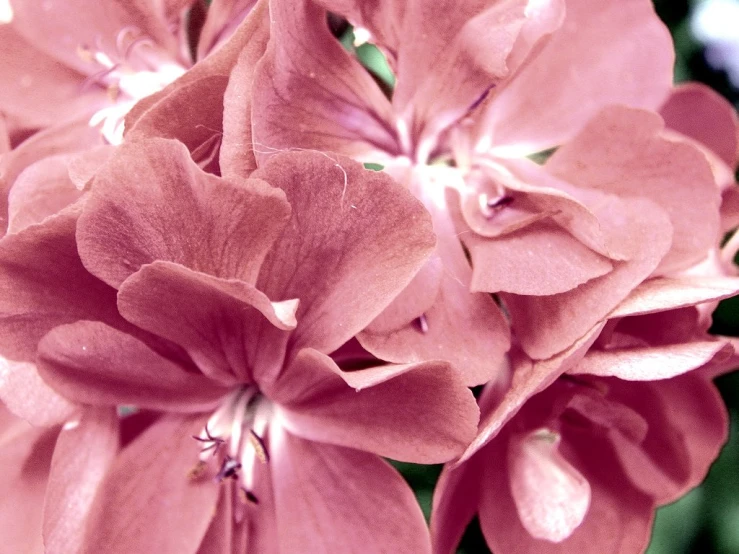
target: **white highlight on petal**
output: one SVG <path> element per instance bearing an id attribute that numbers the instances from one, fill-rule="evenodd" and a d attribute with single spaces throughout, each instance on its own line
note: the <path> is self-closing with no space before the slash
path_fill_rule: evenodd
<path id="1" fill-rule="evenodd" d="M 276 315 L 281 322 L 285 325 L 294 328 L 298 324 L 295 315 L 299 305 L 299 299 L 296 298 L 277 302 L 272 302 L 272 306 Z"/>
<path id="2" fill-rule="evenodd" d="M 508 455 L 509 478 L 512 495 L 523 527 L 535 538 L 557 543 L 566 540 L 582 522 L 590 506 L 591 492 L 589 482 L 557 451 L 561 436 L 547 429 L 539 429 L 525 436 L 513 436 L 509 444 Z"/>
<path id="3" fill-rule="evenodd" d="M 0 24 L 7 24 L 12 22 L 14 14 L 12 7 L 10 4 L 10 0 L 0 0 Z"/>

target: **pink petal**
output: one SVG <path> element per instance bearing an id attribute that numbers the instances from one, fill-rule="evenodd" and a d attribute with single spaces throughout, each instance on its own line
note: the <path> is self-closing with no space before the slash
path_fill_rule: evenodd
<path id="1" fill-rule="evenodd" d="M 118 327 L 126 327 L 125 323 L 117 312 L 115 304 L 115 291 L 87 272 L 79 259 L 75 239 L 77 208 L 72 208 L 45 220 L 44 225 L 34 225 L 15 234 L 6 236 L 0 243 L 0 344 L 3 354 L 11 359 L 31 361 L 35 359 L 38 341 L 55 326 L 84 319 L 97 319 Z"/>
<path id="2" fill-rule="evenodd" d="M 273 454 L 271 465 L 275 494 L 275 508 L 278 530 L 280 552 L 378 552 L 382 551 L 424 553 L 430 552 L 430 543 L 425 521 L 411 489 L 391 466 L 376 456 L 351 449 L 305 441 L 273 425 L 270 428 L 270 443 Z"/>
<path id="3" fill-rule="evenodd" d="M 670 251 L 661 262 L 657 271 L 663 273 L 683 269 L 703 259 L 707 253 L 718 241 L 720 195 L 705 157 L 695 148 L 687 144 L 668 140 L 660 136 L 664 126 L 658 115 L 622 107 L 611 107 L 603 110 L 571 141 L 559 149 L 547 162 L 546 168 L 557 176 L 583 188 L 594 188 L 623 197 L 636 196 L 648 198 L 668 212 L 673 228 L 673 242 Z"/>
<path id="4" fill-rule="evenodd" d="M 739 119 L 734 108 L 727 100 L 707 86 L 699 83 L 688 83 L 676 87 L 660 109 L 660 113 L 668 127 L 700 142 L 721 158 L 729 167 L 734 168 L 739 162 Z"/>
<path id="5" fill-rule="evenodd" d="M 92 508 L 85 544 L 86 552 L 105 552 L 111 554 L 128 554 L 132 552 L 155 552 L 163 554 L 194 554 L 206 533 L 217 504 L 219 487 L 208 479 L 193 481 L 187 474 L 198 461 L 199 444 L 191 437 L 200 431 L 204 423 L 203 418 L 189 418 L 166 416 L 159 420 L 119 454 L 100 488 Z"/>
<path id="6" fill-rule="evenodd" d="M 602 323 L 592 329 L 565 351 L 550 359 L 541 361 L 533 361 L 520 352 L 516 352 L 512 355 L 513 379 L 510 388 L 500 402 L 496 404 L 494 408 L 484 414 L 479 426 L 477 435 L 460 459 L 460 463 L 468 459 L 496 436 L 506 422 L 510 420 L 521 408 L 530 397 L 546 388 L 558 377 L 576 365 L 583 357 L 598 335 L 602 328 Z"/>
<path id="7" fill-rule="evenodd" d="M 197 554 L 225 554 L 239 551 L 234 549 L 233 541 L 234 537 L 235 518 L 233 513 L 234 495 L 233 486 L 229 483 L 223 483 L 220 488 L 220 493 L 213 518 L 209 527 L 197 551 Z"/>
<path id="8" fill-rule="evenodd" d="M 3 541 L 3 548 L 7 548 L 10 552 L 39 553 L 44 551 L 42 539 L 42 513 L 44 498 L 54 444 L 58 434 L 58 428 L 48 429 L 33 427 L 26 422 L 16 418 L 0 404 L 0 466 L 4 469 L 0 481 L 0 535 Z"/>
<path id="9" fill-rule="evenodd" d="M 213 408 L 230 390 L 199 374 L 187 371 L 182 367 L 159 354 L 134 337 L 98 322 L 82 321 L 74 324 L 59 326 L 46 335 L 39 345 L 39 371 L 45 381 L 62 395 L 77 402 L 99 406 L 114 405 L 133 405 L 143 408 L 169 411 L 198 412 Z"/>
<path id="10" fill-rule="evenodd" d="M 268 17 L 262 17 L 263 24 L 256 27 L 250 36 L 248 42 L 241 51 L 230 74 L 228 85 L 223 98 L 223 139 L 220 154 L 220 164 L 224 178 L 241 177 L 248 177 L 257 166 L 255 151 L 264 151 L 265 147 L 254 143 L 252 124 L 252 89 L 259 61 L 265 53 L 269 36 Z M 258 4 L 255 10 L 262 11 Z M 261 6 L 266 6 L 268 2 L 262 2 Z M 213 11 L 211 7 L 209 14 Z"/>
<path id="11" fill-rule="evenodd" d="M 202 372 L 224 386 L 232 386 L 239 382 L 252 380 L 268 368 L 282 365 L 288 331 L 295 328 L 294 310 L 297 306 L 296 302 L 278 305 L 271 303 L 267 297 L 251 285 L 237 280 L 220 279 L 168 262 L 155 262 L 143 267 L 121 285 L 118 298 L 119 309 L 124 317 L 139 327 L 165 338 L 183 347 Z"/>
<path id="12" fill-rule="evenodd" d="M 184 146 L 172 140 L 153 139 L 145 141 L 124 144 L 98 174 L 91 194 L 79 223 L 78 236 L 80 254 L 89 270 L 116 288 L 143 265 L 158 260 L 172 261 L 217 277 L 236 278 L 253 283 L 264 256 L 281 230 L 289 214 L 289 208 L 282 193 L 258 181 L 232 183 L 202 172 L 193 162 Z"/>
<path id="13" fill-rule="evenodd" d="M 555 30 L 561 23 L 564 10 L 564 1 L 539 2 L 535 5 L 524 0 L 508 0 L 504 2 L 466 2 L 461 4 L 452 0 L 438 1 L 432 11 L 425 2 L 417 0 L 409 3 L 406 12 L 403 48 L 399 50 L 398 83 L 393 93 L 393 105 L 398 113 L 402 115 L 414 138 L 418 137 L 421 129 L 411 128 L 413 124 L 424 123 L 425 127 L 420 138 L 421 142 L 460 120 L 496 86 L 522 63 L 538 40 Z"/>
<path id="14" fill-rule="evenodd" d="M 468 525 L 477 512 L 482 490 L 483 456 L 474 456 L 459 467 L 445 466 L 438 480 L 434 491 L 431 515 L 430 529 L 434 554 L 450 554 L 456 552 L 456 547 L 461 539 Z"/>
<path id="15" fill-rule="evenodd" d="M 47 217 L 57 213 L 80 198 L 82 193 L 70 179 L 69 174 L 70 155 L 58 155 L 45 158 L 29 166 L 18 176 L 8 196 L 8 233 L 15 233 L 31 225 L 40 223 Z"/>
<path id="16" fill-rule="evenodd" d="M 400 154 L 389 102 L 367 71 L 347 53 L 329 31 L 325 11 L 306 0 L 279 0 L 270 4 L 270 45 L 256 72 L 253 89 L 253 139 L 259 164 L 276 152 L 287 149 L 306 148 L 337 152 L 356 157 L 379 151 Z"/>
<path id="17" fill-rule="evenodd" d="M 610 317 L 619 317 L 644 314 L 690 306 L 714 300 L 720 300 L 735 295 L 739 290 L 739 278 L 703 276 L 687 276 L 663 277 L 648 280 L 637 287 L 611 312 Z"/>
<path id="18" fill-rule="evenodd" d="M 35 426 L 46 427 L 64 423 L 77 407 L 57 393 L 44 382 L 39 375 L 35 364 L 26 362 L 17 362 L 0 357 L 0 399 L 11 412 Z"/>
<path id="19" fill-rule="evenodd" d="M 378 333 L 371 327 L 357 337 L 364 348 L 383 360 L 398 363 L 416 363 L 433 360 L 443 360 L 450 363 L 468 386 L 480 385 L 494 378 L 499 371 L 499 362 L 510 346 L 507 324 L 494 300 L 487 294 L 471 293 L 451 276 L 445 274 L 442 278 L 442 287 L 433 305 L 422 314 L 423 324 L 415 320 L 399 329 Z"/>
<path id="20" fill-rule="evenodd" d="M 115 408 L 98 408 L 86 407 L 76 420 L 68 422 L 61 431 L 54 450 L 45 501 L 43 530 L 45 547 L 47 552 L 80 552 L 88 515 L 97 490 L 118 452 L 118 418 Z"/>
<path id="21" fill-rule="evenodd" d="M 223 113 L 223 98 L 228 80 L 226 76 L 215 75 L 189 81 L 187 84 L 183 84 L 154 104 L 138 119 L 132 127 L 127 129 L 126 140 L 131 141 L 156 137 L 179 140 L 193 153 L 201 151 L 212 155 L 210 143 L 219 144 L 222 131 Z M 194 158 L 200 165 L 204 158 Z M 214 152 L 217 159 L 218 150 Z"/>
<path id="22" fill-rule="evenodd" d="M 591 350 L 576 367 L 568 372 L 572 374 L 587 374 L 605 377 L 611 376 L 630 381 L 649 381 L 669 378 L 682 374 L 706 364 L 726 348 L 722 341 L 703 341 L 650 347 L 609 350 Z"/>
<path id="23" fill-rule="evenodd" d="M 434 249 L 435 238 L 428 213 L 410 193 L 383 173 L 365 170 L 362 165 L 350 160 L 313 152 L 275 154 L 253 175 L 283 189 L 293 209 L 293 217 L 263 264 L 257 286 L 272 300 L 301 299 L 296 316 L 298 323 L 292 339 L 295 348 L 305 345 L 326 353 L 335 350 L 370 323 L 408 284 Z"/>
<path id="24" fill-rule="evenodd" d="M 343 373 L 330 358 L 313 350 L 303 349 L 275 386 L 276 394 L 287 394 L 278 390 L 284 385 L 293 390 L 289 393 L 292 398 L 280 400 L 286 427 L 293 433 L 307 439 L 363 450 L 403 461 L 418 463 L 441 463 L 459 454 L 474 436 L 479 412 L 471 394 L 448 364 L 434 362 L 404 366 L 387 366 Z"/>
<path id="25" fill-rule="evenodd" d="M 596 324 L 604 319 L 611 310 L 654 271 L 669 247 L 671 238 L 671 226 L 666 214 L 652 202 L 644 199 L 622 199 L 621 209 L 597 214 L 611 241 L 627 255 L 628 261 L 615 263 L 614 270 L 602 277 L 593 279 L 571 291 L 550 296 L 536 297 L 504 294 L 503 298 L 510 312 L 516 332 L 526 353 L 536 359 L 548 358 L 567 348 Z M 650 236 L 650 241 L 643 241 L 644 236 Z"/>
<path id="26" fill-rule="evenodd" d="M 508 450 L 508 469 L 512 496 L 522 525 L 532 537 L 558 543 L 568 538 L 584 519 L 590 506 L 591 490 L 587 479 L 558 451 L 559 435 L 553 436 L 547 429 L 533 432 L 524 437 L 510 439 Z"/>
<path id="27" fill-rule="evenodd" d="M 656 109 L 671 89 L 674 54 L 669 32 L 656 16 L 652 3 L 647 0 L 628 0 L 617 3 L 587 0 L 567 0 L 565 21 L 546 45 L 499 94 L 489 105 L 484 126 L 486 134 L 493 137 L 495 147 L 513 147 L 526 153 L 536 152 L 564 143 L 604 106 L 615 104 Z"/>

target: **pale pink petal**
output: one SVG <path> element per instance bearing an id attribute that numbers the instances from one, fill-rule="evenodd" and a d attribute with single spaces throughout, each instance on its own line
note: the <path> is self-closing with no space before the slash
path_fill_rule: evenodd
<path id="1" fill-rule="evenodd" d="M 47 552 L 64 552 L 75 553 L 80 551 L 91 506 L 98 488 L 114 459 L 119 447 L 118 428 L 118 418 L 115 408 L 103 408 L 85 407 L 80 414 L 63 426 L 54 449 L 44 507 L 44 544 Z"/>
<path id="2" fill-rule="evenodd" d="M 612 311 L 609 317 L 619 317 L 644 314 L 690 306 L 714 300 L 720 300 L 735 295 L 739 290 L 739 278 L 728 277 L 696 276 L 686 276 L 662 277 L 648 280 L 637 287 Z"/>
<path id="3" fill-rule="evenodd" d="M 143 265 L 158 260 L 176 262 L 198 271 L 225 278 L 236 278 L 253 283 L 264 256 L 281 230 L 289 214 L 289 208 L 282 193 L 262 182 L 253 181 L 233 183 L 205 173 L 197 167 L 182 144 L 171 140 L 152 139 L 144 141 L 123 144 L 98 174 L 79 223 L 78 238 L 80 254 L 87 268 L 112 286 L 117 287 Z"/>
<path id="4" fill-rule="evenodd" d="M 687 83 L 676 87 L 659 111 L 668 127 L 700 142 L 721 158 L 729 167 L 734 168 L 739 161 L 739 119 L 733 106 L 723 97 L 707 86 L 700 83 Z"/>
<path id="5" fill-rule="evenodd" d="M 74 154 L 69 157 L 68 168 L 69 178 L 76 188 L 81 191 L 88 189 L 91 182 L 99 170 L 115 151 L 115 147 L 111 145 L 104 145 L 91 147 L 81 152 Z"/>
<path id="6" fill-rule="evenodd" d="M 118 297 L 119 312 L 127 319 L 139 327 L 171 341 L 184 348 L 201 371 L 224 386 L 232 386 L 245 380 L 251 381 L 265 371 L 265 367 L 281 366 L 289 330 L 294 329 L 296 324 L 294 313 L 296 302 L 285 304 L 272 304 L 265 295 L 251 285 L 237 280 L 220 279 L 168 262 L 155 262 L 143 267 L 121 285 Z"/>
<path id="7" fill-rule="evenodd" d="M 104 90 L 96 86 L 83 88 L 84 75 L 59 63 L 52 57 L 38 50 L 33 42 L 28 42 L 17 33 L 11 25 L 0 24 L 0 75 L 2 75 L 2 87 L 0 87 L 0 104 L 11 128 L 21 128 L 30 129 L 49 126 L 74 117 L 84 115 L 89 119 L 96 109 L 104 106 L 109 102 Z"/>
<path id="8" fill-rule="evenodd" d="M 591 280 L 570 291 L 554 295 L 538 297 L 506 294 L 502 295 L 513 321 L 513 327 L 525 352 L 533 358 L 542 359 L 550 357 L 567 348 L 611 312 L 616 305 L 653 272 L 669 248 L 671 241 L 671 225 L 664 211 L 648 200 L 628 198 L 620 202 L 621 209 L 597 214 L 611 242 L 628 255 L 628 261 L 614 263 L 614 270 L 602 277 Z M 644 237 L 650 237 L 650 241 L 644 241 Z"/>
<path id="9" fill-rule="evenodd" d="M 260 164 L 276 151 L 306 148 L 337 152 L 355 157 L 378 151 L 400 154 L 397 135 L 393 127 L 390 103 L 370 75 L 341 45 L 331 34 L 328 27 L 326 11 L 307 0 L 280 0 L 270 3 L 271 26 L 269 47 L 256 72 L 253 88 L 253 138 L 257 159 Z"/>
<path id="10" fill-rule="evenodd" d="M 726 348 L 722 341 L 705 341 L 661 346 L 607 350 L 591 350 L 577 366 L 568 372 L 572 374 L 587 374 L 605 377 L 611 376 L 630 381 L 648 381 L 671 378 L 697 368 L 707 363 Z"/>
<path id="11" fill-rule="evenodd" d="M 486 472 L 481 482 L 483 487 L 479 514 L 482 531 L 491 549 L 498 554 L 569 554 L 573 552 L 603 552 L 624 554 L 643 551 L 648 543 L 654 508 L 653 500 L 629 484 L 627 477 L 619 467 L 612 449 L 606 440 L 586 433 L 563 436 L 562 448 L 564 456 L 573 463 L 590 485 L 591 493 L 590 506 L 583 521 L 566 540 L 558 543 L 533 538 L 522 526 L 506 482 L 506 466 L 500 463 L 505 457 L 505 449 L 498 445 L 488 447 L 478 455 L 487 457 Z"/>
<path id="12" fill-rule="evenodd" d="M 0 484 L 0 534 L 4 547 L 11 552 L 20 552 L 34 554 L 44 552 L 42 537 L 42 515 L 44 498 L 54 445 L 59 431 L 57 427 L 50 429 L 33 427 L 26 422 L 15 417 L 0 404 L 0 467 L 4 468 Z"/>
<path id="13" fill-rule="evenodd" d="M 33 425 L 45 427 L 60 424 L 66 420 L 77 407 L 47 385 L 40 377 L 35 364 L 27 362 L 17 362 L 4 358 L 0 358 L 0 398 L 7 408 L 17 416 L 24 419 Z"/>
<path id="14" fill-rule="evenodd" d="M 546 45 L 499 94 L 489 105 L 485 122 L 483 144 L 488 144 L 492 139 L 496 148 L 511 148 L 524 153 L 536 152 L 561 144 L 572 136 L 605 105 L 617 104 L 656 109 L 671 90 L 674 56 L 672 43 L 668 30 L 655 14 L 650 0 L 627 0 L 616 3 L 603 0 L 567 0 L 565 21 Z"/>
<path id="15" fill-rule="evenodd" d="M 274 154 L 252 177 L 262 179 L 283 190 L 292 207 L 293 215 L 281 237 L 265 260 L 256 286 L 275 302 L 297 298 L 301 301 L 296 316 L 298 324 L 291 340 L 296 347 L 308 346 L 327 353 L 336 349 L 367 325 L 403 290 L 433 251 L 435 239 L 429 215 L 423 207 L 409 192 L 383 173 L 365 170 L 360 163 L 315 152 Z"/>
<path id="16" fill-rule="evenodd" d="M 683 269 L 703 259 L 707 253 L 719 240 L 719 216 L 720 194 L 706 159 L 699 150 L 685 143 L 671 141 L 659 136 L 665 127 L 657 114 L 615 106 L 603 110 L 572 140 L 560 148 L 547 162 L 545 167 L 555 175 L 580 187 L 596 189 L 623 197 L 631 196 L 649 198 L 669 214 L 674 236 L 670 251 L 661 262 L 656 272 L 663 273 Z"/>
<path id="17" fill-rule="evenodd" d="M 203 8 L 206 12 L 204 20 L 198 39 L 196 60 L 202 60 L 210 53 L 232 35 L 235 29 L 258 3 L 256 0 L 218 0 Z M 197 5 L 193 7 L 197 9 Z"/>
<path id="18" fill-rule="evenodd" d="M 233 509 L 235 496 L 232 483 L 222 483 L 219 498 L 214 511 L 214 515 L 210 525 L 197 551 L 197 554 L 229 554 L 232 552 L 239 552 L 233 547 L 235 520 Z"/>
<path id="19" fill-rule="evenodd" d="M 311 440 L 359 449 L 395 459 L 417 463 L 438 463 L 447 461 L 460 453 L 474 436 L 479 415 L 473 396 L 448 364 L 435 362 L 405 366 L 389 366 L 342 372 L 330 358 L 314 350 L 304 349 L 277 382 L 275 389 L 283 388 L 282 382 L 295 389 L 290 400 L 280 401 L 285 425 L 292 433 Z M 384 380 L 372 383 L 377 376 Z M 394 373 L 387 378 L 390 370 Z"/>
<path id="20" fill-rule="evenodd" d="M 19 175 L 10 191 L 8 198 L 8 233 L 15 233 L 31 225 L 40 223 L 47 217 L 57 213 L 80 198 L 83 192 L 77 188 L 70 178 L 69 173 L 70 155 L 58 155 L 47 157 L 29 166 Z"/>
<path id="21" fill-rule="evenodd" d="M 31 361 L 35 359 L 38 341 L 55 326 L 84 319 L 96 319 L 118 327 L 125 327 L 126 323 L 118 314 L 115 303 L 115 291 L 86 271 L 79 258 L 75 241 L 76 209 L 69 209 L 46 220 L 43 225 L 33 225 L 15 234 L 6 236 L 0 242 L 0 346 L 4 355 L 12 359 Z"/>
<path id="22" fill-rule="evenodd" d="M 166 416 L 157 421 L 118 455 L 101 486 L 93 505 L 85 542 L 86 552 L 104 552 L 110 554 L 129 554 L 133 552 L 155 552 L 163 554 L 195 554 L 214 516 L 220 487 L 209 479 L 195 480 L 188 477 L 188 473 L 198 461 L 199 445 L 191 436 L 200 432 L 204 423 L 203 418 L 189 418 Z"/>
<path id="23" fill-rule="evenodd" d="M 270 428 L 271 466 L 275 496 L 275 513 L 278 530 L 280 552 L 380 552 L 384 550 L 396 552 L 430 553 L 430 541 L 425 521 L 411 489 L 397 472 L 386 462 L 374 455 L 346 448 L 311 442 L 294 436 L 273 424 Z"/>
<path id="24" fill-rule="evenodd" d="M 124 404 L 167 411 L 198 412 L 214 408 L 230 389 L 221 386 L 200 374 L 189 371 L 158 353 L 136 338 L 98 322 L 82 321 L 74 324 L 59 326 L 46 335 L 39 345 L 38 361 L 40 374 L 49 385 L 62 395 L 77 402 L 100 406 Z"/>
<path id="25" fill-rule="evenodd" d="M 521 408 L 529 398 L 547 387 L 558 377 L 576 365 L 583 357 L 598 335 L 602 328 L 601 324 L 590 330 L 581 338 L 565 351 L 550 359 L 535 362 L 519 351 L 515 351 L 511 354 L 513 379 L 509 390 L 495 407 L 483 415 L 477 435 L 460 459 L 461 462 L 468 459 L 496 436 L 506 422 L 510 420 Z"/>
<path id="26" fill-rule="evenodd" d="M 512 496 L 522 525 L 532 537 L 558 543 L 568 538 L 584 519 L 590 506 L 591 492 L 589 483 L 577 469 L 559 452 L 558 447 L 561 437 L 543 428 L 524 437 L 511 438 L 508 448 L 508 469 Z"/>

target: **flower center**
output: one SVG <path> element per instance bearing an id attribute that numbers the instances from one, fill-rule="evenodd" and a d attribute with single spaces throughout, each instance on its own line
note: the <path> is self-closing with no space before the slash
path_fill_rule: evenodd
<path id="1" fill-rule="evenodd" d="M 100 125 L 102 134 L 109 143 L 118 145 L 122 142 L 125 116 L 136 102 L 161 90 L 184 73 L 185 69 L 152 41 L 133 28 L 128 27 L 120 31 L 117 36 L 115 52 L 107 54 L 100 44 L 93 48 L 86 45 L 80 45 L 77 50 L 77 55 L 97 69 L 89 78 L 85 84 L 95 83 L 106 88 L 113 104 L 96 112 L 91 118 L 89 124 L 94 127 Z"/>
<path id="2" fill-rule="evenodd" d="M 258 500 L 254 492 L 254 473 L 257 462 L 266 464 L 269 460 L 269 454 L 265 440 L 268 425 L 272 415 L 272 404 L 254 386 L 247 386 L 236 391 L 227 397 L 223 403 L 212 415 L 201 432 L 193 438 L 201 444 L 199 460 L 190 472 L 189 477 L 194 480 L 200 478 L 211 465 L 215 471 L 215 480 L 220 483 L 227 479 L 238 480 L 244 498 L 257 505 Z"/>

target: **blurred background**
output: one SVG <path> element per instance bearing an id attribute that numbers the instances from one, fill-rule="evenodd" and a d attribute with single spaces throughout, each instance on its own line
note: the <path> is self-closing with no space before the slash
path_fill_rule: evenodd
<path id="1" fill-rule="evenodd" d="M 703 484 L 675 503 L 660 509 L 657 515 L 648 554 L 739 554 L 739 371 L 716 380 L 729 411 L 731 419 L 730 439 Z M 670 29 L 675 43 L 676 53 L 675 82 L 700 81 L 712 87 L 739 108 L 739 0 L 654 0 L 657 12 Z M 396 464 L 414 489 L 425 512 L 429 513 L 433 488 L 441 468 L 406 464 Z M 739 337 L 739 298 L 724 301 L 714 314 L 713 333 Z M 459 554 L 489 553 L 477 523 L 473 521 L 460 545 Z"/>

